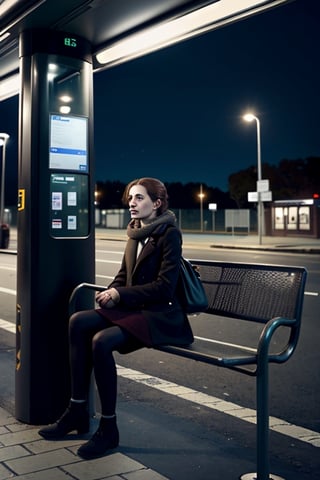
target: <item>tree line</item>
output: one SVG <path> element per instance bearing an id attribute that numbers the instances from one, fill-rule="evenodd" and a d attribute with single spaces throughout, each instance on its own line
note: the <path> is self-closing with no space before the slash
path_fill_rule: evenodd
<path id="1" fill-rule="evenodd" d="M 169 203 L 169 208 L 176 209 L 190 209 L 199 208 L 200 202 L 200 183 L 195 183 L 191 182 L 186 184 L 179 182 L 174 182 L 170 183 L 164 182 L 168 191 Z M 126 184 L 119 181 L 98 181 L 96 184 L 96 205 L 102 209 L 106 209 L 123 208 L 122 197 Z M 237 208 L 235 201 L 230 196 L 229 192 L 224 192 L 217 188 L 211 187 L 202 183 L 203 199 L 203 204 L 216 203 L 219 208 Z"/>
<path id="2" fill-rule="evenodd" d="M 270 189 L 272 192 L 273 200 L 304 199 L 320 195 L 320 157 L 307 157 L 309 158 L 292 160 L 284 159 L 277 165 L 271 165 L 267 163 L 262 164 L 262 179 L 269 179 Z M 243 208 L 248 205 L 247 196 L 247 192 L 252 191 L 256 191 L 257 171 L 257 167 L 252 166 L 229 176 L 229 190 L 230 196 L 235 202 L 238 208 Z"/>
<path id="3" fill-rule="evenodd" d="M 278 165 L 262 164 L 262 179 L 268 179 L 273 200 L 281 200 L 311 198 L 320 194 L 320 157 L 307 157 L 309 158 L 292 160 L 284 159 Z M 247 200 L 248 192 L 256 191 L 257 171 L 257 166 L 250 167 L 230 175 L 228 179 L 228 192 L 223 192 L 218 188 L 202 183 L 203 204 L 216 203 L 219 209 L 238 208 L 249 208 L 253 206 Z M 200 183 L 194 182 L 183 184 L 179 182 L 165 183 L 168 191 L 170 207 L 176 209 L 190 209 L 199 208 L 200 202 Z M 122 197 L 126 184 L 120 181 L 96 181 L 96 203 L 101 209 L 123 208 Z"/>

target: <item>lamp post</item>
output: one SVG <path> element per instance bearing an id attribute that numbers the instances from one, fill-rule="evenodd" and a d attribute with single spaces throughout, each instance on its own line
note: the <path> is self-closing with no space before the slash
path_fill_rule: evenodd
<path id="1" fill-rule="evenodd" d="M 6 133 L 0 133 L 0 146 L 2 146 L 2 158 L 1 179 L 1 183 L 0 206 L 0 248 L 7 248 L 7 242 L 8 240 L 5 235 L 9 233 L 8 229 L 4 223 L 4 191 L 6 167 L 6 146 L 9 135 Z M 7 232 L 4 231 L 7 230 Z"/>
<path id="2" fill-rule="evenodd" d="M 1 183 L 1 187 L 0 208 L 0 224 L 1 226 L 4 222 L 4 203 L 5 177 L 5 165 L 6 149 L 6 145 L 8 138 L 9 140 L 9 135 L 6 133 L 0 133 L 0 146 L 2 146 L 2 164 Z"/>
<path id="3" fill-rule="evenodd" d="M 261 181 L 262 177 L 261 153 L 261 147 L 260 126 L 260 122 L 258 117 L 251 113 L 243 115 L 243 119 L 248 122 L 255 120 L 256 124 L 257 134 L 257 178 L 258 182 Z M 258 203 L 258 228 L 259 244 L 262 245 L 262 212 L 263 206 L 261 201 L 261 197 L 260 193 L 257 187 Z"/>
<path id="4" fill-rule="evenodd" d="M 203 231 L 203 200 L 204 196 L 205 196 L 203 192 L 203 187 L 201 183 L 200 187 L 200 191 L 199 195 L 200 201 L 200 229 L 202 233 Z"/>

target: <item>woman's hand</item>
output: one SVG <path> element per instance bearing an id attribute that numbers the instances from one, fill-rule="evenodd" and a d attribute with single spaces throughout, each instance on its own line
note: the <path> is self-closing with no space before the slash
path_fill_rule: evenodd
<path id="1" fill-rule="evenodd" d="M 120 296 L 118 292 L 115 288 L 111 288 L 103 291 L 96 294 L 96 301 L 102 309 L 103 308 L 113 308 L 120 300 Z"/>

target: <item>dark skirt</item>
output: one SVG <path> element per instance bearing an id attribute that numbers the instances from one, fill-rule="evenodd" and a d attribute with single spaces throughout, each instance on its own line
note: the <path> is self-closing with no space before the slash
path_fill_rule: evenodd
<path id="1" fill-rule="evenodd" d="M 120 327 L 130 333 L 137 341 L 137 348 L 147 347 L 151 348 L 153 346 L 148 324 L 147 320 L 144 316 L 140 311 L 130 311 L 122 309 L 106 309 L 100 308 L 95 310 L 98 314 L 107 319 L 111 323 Z"/>

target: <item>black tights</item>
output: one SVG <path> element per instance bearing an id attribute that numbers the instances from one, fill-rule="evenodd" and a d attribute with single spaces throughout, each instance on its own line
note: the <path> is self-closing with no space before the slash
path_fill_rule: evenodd
<path id="1" fill-rule="evenodd" d="M 70 357 L 71 377 L 71 394 L 72 398 L 78 400 L 87 399 L 92 370 L 94 369 L 95 378 L 101 404 L 102 414 L 110 416 L 115 414 L 117 390 L 117 375 L 115 362 L 113 356 L 113 351 L 117 350 L 122 347 L 130 346 L 132 342 L 132 336 L 124 330 L 117 326 L 113 325 L 105 318 L 101 316 L 94 310 L 90 310 L 75 313 L 71 316 L 69 326 Z"/>

